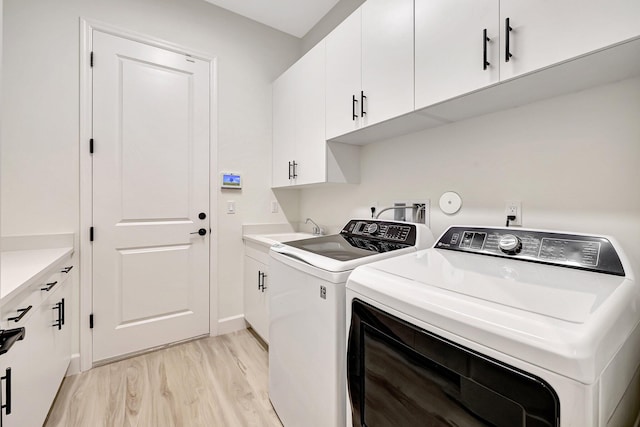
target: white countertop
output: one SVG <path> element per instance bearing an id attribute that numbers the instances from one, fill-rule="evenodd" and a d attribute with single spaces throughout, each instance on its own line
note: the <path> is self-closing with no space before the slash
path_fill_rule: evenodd
<path id="1" fill-rule="evenodd" d="M 3 251 L 0 254 L 0 303 L 5 301 L 19 292 L 21 289 L 29 286 L 41 278 L 48 268 L 58 263 L 65 258 L 71 256 L 73 252 L 73 247 L 62 247 L 60 248 L 38 249 L 25 250 Z"/>
<path id="2" fill-rule="evenodd" d="M 274 244 L 279 243 L 290 241 L 305 239 L 314 237 L 318 237 L 310 233 L 298 232 L 289 232 L 285 233 L 263 234 L 247 234 L 243 235 L 243 240 L 252 242 L 266 247 L 270 247 Z"/>

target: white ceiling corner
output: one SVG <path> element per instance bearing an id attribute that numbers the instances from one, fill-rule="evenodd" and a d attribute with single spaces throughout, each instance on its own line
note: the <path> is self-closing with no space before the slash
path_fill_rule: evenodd
<path id="1" fill-rule="evenodd" d="M 210 3 L 289 34 L 301 38 L 323 17 L 332 9 L 339 0 L 204 0 Z"/>

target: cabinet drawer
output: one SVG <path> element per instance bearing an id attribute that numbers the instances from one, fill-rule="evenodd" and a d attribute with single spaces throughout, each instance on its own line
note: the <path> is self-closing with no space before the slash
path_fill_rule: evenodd
<path id="1" fill-rule="evenodd" d="M 43 276 L 44 278 L 33 284 L 2 305 L 2 318 L 0 322 L 0 327 L 5 328 L 14 328 L 23 327 L 28 320 L 41 304 L 67 280 L 71 274 L 68 269 L 72 265 L 69 259 L 65 263 L 61 263 L 50 269 L 48 273 Z"/>
<path id="2" fill-rule="evenodd" d="M 0 324 L 3 329 L 10 329 L 23 327 L 35 311 L 37 311 L 38 307 L 42 301 L 40 288 L 34 285 L 28 289 L 26 289 L 11 300 L 2 306 L 2 321 Z"/>

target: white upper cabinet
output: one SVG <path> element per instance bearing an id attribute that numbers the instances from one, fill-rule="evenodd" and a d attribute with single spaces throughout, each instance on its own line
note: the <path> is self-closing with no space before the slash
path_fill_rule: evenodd
<path id="1" fill-rule="evenodd" d="M 297 89 L 295 85 L 295 71 L 292 66 L 274 82 L 272 87 L 273 93 L 273 133 L 272 156 L 272 187 L 280 187 L 289 185 L 291 180 L 291 163 L 295 157 L 295 127 L 296 101 Z"/>
<path id="2" fill-rule="evenodd" d="M 585 54 L 640 35 L 640 0 L 595 0 L 586 2 L 579 0 L 415 0 L 415 23 L 416 109 L 423 108 L 487 86 Z"/>
<path id="3" fill-rule="evenodd" d="M 327 75 L 326 98 L 326 130 L 327 140 L 360 128 L 361 67 L 361 8 L 353 13 L 326 37 L 326 71 Z"/>
<path id="4" fill-rule="evenodd" d="M 357 157 L 340 143 L 363 144 L 525 104 L 637 75 L 637 60 L 640 49 L 640 0 L 367 0 L 323 40 L 324 60 L 310 52 L 274 83 L 274 186 L 304 185 L 322 182 L 351 182 L 359 174 L 343 166 L 357 163 Z"/>
<path id="5" fill-rule="evenodd" d="M 504 40 L 500 47 L 501 73 L 502 80 L 548 66 L 561 61 L 587 53 L 636 36 L 640 35 L 640 0 L 592 0 L 588 1 L 578 0 L 500 0 L 500 26 L 501 36 Z M 506 63 L 507 32 L 508 36 L 509 51 L 512 55 Z M 507 18 L 512 31 L 506 31 Z"/>
<path id="6" fill-rule="evenodd" d="M 297 62 L 273 83 L 273 154 L 272 187 L 279 187 L 322 182 L 325 178 L 325 148 L 326 144 L 324 120 L 325 112 L 324 108 L 325 94 L 324 42 L 321 42 Z"/>
<path id="7" fill-rule="evenodd" d="M 486 86 L 499 81 L 499 0 L 415 0 L 415 108 L 419 109 Z"/>
<path id="8" fill-rule="evenodd" d="M 327 139 L 331 139 L 369 125 L 375 124 L 412 111 L 414 106 L 413 0 L 368 0 L 326 37 L 327 47 Z"/>
<path id="9" fill-rule="evenodd" d="M 361 6 L 362 14 L 362 92 L 366 98 L 361 103 L 361 112 L 362 126 L 378 123 L 413 111 L 414 107 L 414 0 L 369 0 Z"/>
<path id="10" fill-rule="evenodd" d="M 297 91 L 297 105 L 295 117 L 296 125 L 295 158 L 295 180 L 297 185 L 303 185 L 323 182 L 327 179 L 326 168 L 325 106 L 325 47 L 323 41 L 317 46 L 309 51 L 296 65 L 295 75 Z"/>
<path id="11" fill-rule="evenodd" d="M 283 187 L 307 185 L 329 182 L 356 182 L 359 178 L 358 147 L 346 147 L 339 151 L 344 158 L 335 159 L 333 151 L 327 145 L 325 134 L 325 42 L 321 41 L 273 83 L 273 120 L 272 187 Z"/>

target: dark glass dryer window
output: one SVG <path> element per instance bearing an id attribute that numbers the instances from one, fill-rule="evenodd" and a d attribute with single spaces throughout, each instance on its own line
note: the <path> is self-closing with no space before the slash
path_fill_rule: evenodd
<path id="1" fill-rule="evenodd" d="M 362 427 L 425 427 L 477 426 L 518 427 L 550 427 L 559 425 L 559 400 L 553 389 L 543 380 L 451 342 L 419 328 L 358 300 L 354 300 L 348 346 L 348 386 L 353 426 Z"/>

